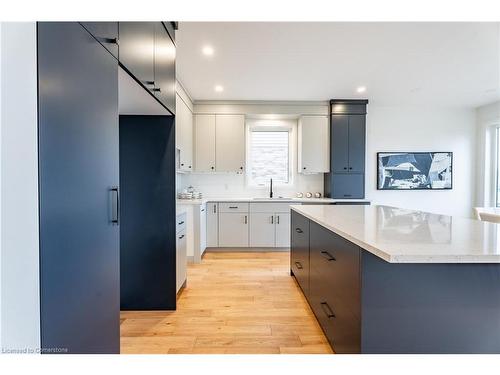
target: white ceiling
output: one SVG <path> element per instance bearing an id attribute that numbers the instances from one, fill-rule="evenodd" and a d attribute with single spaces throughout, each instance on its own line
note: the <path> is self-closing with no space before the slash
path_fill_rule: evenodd
<path id="1" fill-rule="evenodd" d="M 177 76 L 194 100 L 287 100 L 312 101 L 336 98 L 368 98 L 373 103 L 388 105 L 412 104 L 474 107 L 500 99 L 499 23 L 265 23 L 181 22 L 177 34 Z M 211 58 L 202 54 L 202 47 L 208 44 L 214 47 L 215 53 Z M 356 94 L 357 86 L 367 86 L 365 94 Z M 214 91 L 216 83 L 225 88 L 221 94 Z"/>

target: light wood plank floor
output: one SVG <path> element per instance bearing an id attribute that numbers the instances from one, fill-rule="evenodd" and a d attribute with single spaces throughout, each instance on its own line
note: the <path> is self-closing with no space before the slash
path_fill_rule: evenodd
<path id="1" fill-rule="evenodd" d="M 121 313 L 121 353 L 194 353 L 198 354 L 225 353 L 243 354 L 252 353 L 333 353 L 321 329 L 294 279 L 289 274 L 289 254 L 285 252 L 252 253 L 248 252 L 207 252 L 201 264 L 191 264 L 188 268 L 188 284 L 179 297 L 177 311 L 129 311 Z"/>

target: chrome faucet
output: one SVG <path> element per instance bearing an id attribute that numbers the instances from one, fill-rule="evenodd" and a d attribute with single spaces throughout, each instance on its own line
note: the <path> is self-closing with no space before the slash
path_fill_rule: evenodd
<path id="1" fill-rule="evenodd" d="M 273 181 L 271 177 L 270 182 L 270 189 L 269 198 L 273 198 Z"/>

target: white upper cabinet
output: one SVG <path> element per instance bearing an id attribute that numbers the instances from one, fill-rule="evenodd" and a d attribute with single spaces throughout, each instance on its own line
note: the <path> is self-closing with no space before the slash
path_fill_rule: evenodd
<path id="1" fill-rule="evenodd" d="M 209 114 L 208 115 L 200 114 L 195 116 L 195 170 L 198 172 L 211 172 L 215 171 L 216 163 L 216 144 L 215 140 L 216 136 L 216 124 L 215 115 Z"/>
<path id="2" fill-rule="evenodd" d="M 330 171 L 330 153 L 329 124 L 327 116 L 303 116 L 299 118 L 298 129 L 298 173 L 325 173 Z"/>
<path id="3" fill-rule="evenodd" d="M 216 170 L 219 172 L 241 172 L 244 170 L 245 160 L 245 119 L 244 115 L 216 115 Z"/>
<path id="4" fill-rule="evenodd" d="M 245 119 L 244 115 L 227 115 L 199 114 L 195 117 L 195 168 L 197 172 L 243 172 L 245 164 Z"/>
<path id="5" fill-rule="evenodd" d="M 193 171 L 193 115 L 190 109 L 178 94 L 176 96 L 176 146 L 180 151 L 179 158 L 180 170 L 187 171 Z"/>

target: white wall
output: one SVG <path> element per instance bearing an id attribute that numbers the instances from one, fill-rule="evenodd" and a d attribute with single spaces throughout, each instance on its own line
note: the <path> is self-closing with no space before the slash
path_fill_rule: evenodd
<path id="1" fill-rule="evenodd" d="M 376 204 L 383 204 L 466 217 L 472 216 L 475 185 L 475 154 L 476 142 L 475 111 L 471 109 L 441 108 L 405 107 L 397 106 L 378 106 L 369 104 L 367 119 L 366 197 Z M 440 191 L 377 191 L 377 182 L 376 153 L 387 151 L 453 151 L 453 189 Z"/>
<path id="2" fill-rule="evenodd" d="M 1 309 L 0 324 L 1 328 L 0 335 L 2 350 L 19 349 L 37 350 L 40 346 L 39 272 L 38 223 L 38 166 L 37 143 L 37 71 L 36 48 L 36 23 L 1 23 L 1 59 L 0 98 L 1 102 L 0 175 L 0 293 Z"/>
<path id="3" fill-rule="evenodd" d="M 476 180 L 476 187 L 475 206 L 491 206 L 495 205 L 495 193 L 494 189 L 496 168 L 496 162 L 494 154 L 496 148 L 495 135 L 495 128 L 500 125 L 500 101 L 476 108 L 477 143 L 476 148 L 476 169 L 477 173 Z"/>

